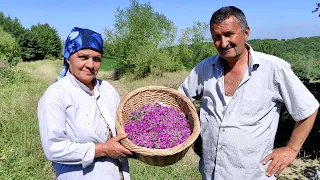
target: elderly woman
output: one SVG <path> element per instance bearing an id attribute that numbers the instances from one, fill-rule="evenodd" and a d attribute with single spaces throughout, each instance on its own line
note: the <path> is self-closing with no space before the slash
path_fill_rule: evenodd
<path id="1" fill-rule="evenodd" d="M 60 74 L 56 82 L 48 88 L 40 100 L 38 106 L 38 112 L 39 126 L 43 150 L 48 160 L 50 160 L 56 172 L 57 179 L 70 180 L 95 179 L 93 180 L 106 179 L 130 179 L 129 172 L 128 163 L 126 159 L 126 155 L 133 155 L 130 151 L 123 147 L 119 142 L 121 139 L 126 138 L 126 134 L 120 134 L 116 136 L 115 125 L 116 110 L 119 103 L 119 96 L 113 86 L 107 82 L 96 78 L 102 60 L 103 50 L 103 41 L 100 34 L 90 30 L 75 27 L 71 32 L 65 43 L 63 52 L 65 69 Z"/>

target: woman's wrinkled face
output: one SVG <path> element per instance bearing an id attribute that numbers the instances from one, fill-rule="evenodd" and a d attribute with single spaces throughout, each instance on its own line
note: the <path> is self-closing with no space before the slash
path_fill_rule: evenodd
<path id="1" fill-rule="evenodd" d="M 102 54 L 98 52 L 91 49 L 82 49 L 71 55 L 67 62 L 69 65 L 69 69 L 71 74 L 75 76 L 75 78 L 90 88 L 91 86 L 92 88 L 92 81 L 96 76 L 98 73 L 101 63 L 102 58 Z"/>

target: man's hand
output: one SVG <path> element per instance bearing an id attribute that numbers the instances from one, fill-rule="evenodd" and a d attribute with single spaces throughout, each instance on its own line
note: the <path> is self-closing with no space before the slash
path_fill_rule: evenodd
<path id="1" fill-rule="evenodd" d="M 318 110 L 318 108 L 312 115 L 303 120 L 297 121 L 289 141 L 286 147 L 278 148 L 279 149 L 274 149 L 273 152 L 264 159 L 263 164 L 265 164 L 269 161 L 271 160 L 272 161 L 270 165 L 268 167 L 266 173 L 267 176 L 271 176 L 271 175 L 275 174 L 275 176 L 279 176 L 282 171 L 294 161 L 305 140 L 310 132 L 313 126 Z"/>
<path id="2" fill-rule="evenodd" d="M 265 158 L 263 162 L 264 166 L 268 161 L 272 161 L 270 165 L 268 167 L 266 173 L 267 176 L 270 176 L 274 174 L 275 176 L 279 176 L 282 171 L 287 167 L 295 160 L 298 153 L 298 151 L 294 150 L 288 146 L 280 148 L 274 149 L 273 149 L 272 153 Z"/>

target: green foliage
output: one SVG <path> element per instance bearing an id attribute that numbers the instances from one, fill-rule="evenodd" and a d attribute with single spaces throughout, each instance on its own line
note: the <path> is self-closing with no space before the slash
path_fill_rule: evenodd
<path id="1" fill-rule="evenodd" d="M 247 41 L 254 50 L 258 51 L 277 56 L 285 60 L 291 64 L 292 68 L 299 78 L 306 82 L 318 82 L 320 79 L 320 53 L 319 49 L 320 45 L 320 36 L 313 36 L 315 37 L 302 38 L 298 38 L 285 40 L 267 39 L 259 40 L 261 39 Z"/>
<path id="2" fill-rule="evenodd" d="M 171 53 L 172 55 L 176 60 L 177 61 L 181 62 L 182 65 L 187 68 L 191 69 L 195 65 L 195 61 L 193 61 L 193 54 L 194 54 L 192 50 L 190 49 L 188 44 L 182 43 L 172 48 L 171 49 Z"/>
<path id="3" fill-rule="evenodd" d="M 48 55 L 45 55 L 44 59 L 51 60 L 53 60 L 60 59 L 60 55 L 59 57 L 56 57 L 50 54 L 46 54 Z"/>
<path id="4" fill-rule="evenodd" d="M 2 26 L 4 31 L 10 34 L 15 38 L 17 39 L 19 38 L 22 33 L 23 35 L 24 30 L 25 30 L 17 18 L 12 19 L 10 16 L 6 17 L 4 15 L 1 11 L 0 13 L 0 26 Z"/>
<path id="5" fill-rule="evenodd" d="M 177 46 L 179 55 L 178 56 L 183 65 L 188 68 L 192 68 L 198 63 L 204 59 L 216 53 L 216 52 L 212 43 L 207 43 L 211 41 L 211 39 L 207 37 L 210 34 L 209 29 L 209 24 L 202 22 L 194 22 L 194 24 L 191 28 L 189 27 L 184 30 L 183 31 L 181 36 L 179 40 L 180 44 Z"/>
<path id="6" fill-rule="evenodd" d="M 256 40 L 251 40 L 247 42 L 252 46 L 252 47 L 255 51 L 264 52 L 264 53 L 276 56 L 279 56 L 280 53 L 278 47 L 282 45 L 280 45 L 281 41 L 274 39 L 265 39 L 261 40 L 260 39 Z"/>
<path id="7" fill-rule="evenodd" d="M 30 30 L 26 30 L 24 34 L 20 37 L 22 57 L 25 60 L 41 60 L 45 58 L 45 56 L 48 56 L 52 58 L 57 58 L 59 57 L 62 50 L 62 45 L 61 40 L 57 32 L 57 30 L 52 27 L 50 27 L 47 23 L 45 24 L 39 24 L 35 26 L 32 26 Z"/>
<path id="8" fill-rule="evenodd" d="M 181 69 L 181 65 L 169 56 L 171 55 L 165 51 L 162 52 L 158 50 L 158 48 L 151 44 L 147 44 L 149 45 L 139 46 L 135 54 L 129 54 L 128 59 L 130 62 L 134 62 L 134 64 L 131 64 L 132 68 L 131 67 L 129 72 L 127 68 L 126 70 L 128 71 L 122 73 L 127 73 L 130 74 L 133 79 L 140 79 L 148 76 L 149 75 L 158 76 L 162 76 L 163 72 L 167 72 L 174 71 Z M 122 69 L 118 69 L 118 71 L 116 71 L 121 73 Z M 126 60 L 123 63 L 129 62 Z"/>
<path id="9" fill-rule="evenodd" d="M 6 61 L 12 66 L 16 65 L 20 60 L 20 50 L 18 45 L 16 41 L 11 35 L 7 33 L 0 27 L 0 60 L 4 60 Z"/>
<path id="10" fill-rule="evenodd" d="M 123 9 L 118 8 L 115 17 L 114 30 L 106 29 L 105 34 L 106 38 L 105 43 L 107 58 L 113 58 L 119 60 L 117 68 L 117 74 L 122 75 L 128 73 L 133 73 L 135 78 L 142 78 L 150 74 L 156 74 L 161 75 L 162 72 L 167 69 L 171 70 L 174 63 L 171 63 L 171 58 L 164 51 L 160 51 L 160 47 L 166 47 L 172 45 L 174 39 L 176 34 L 176 28 L 173 23 L 164 16 L 164 15 L 154 11 L 150 4 L 140 4 L 135 0 L 131 0 L 131 4 L 129 8 Z M 170 63 L 163 63 L 165 60 Z M 165 56 L 168 59 L 164 59 Z M 159 61 L 156 64 L 155 61 Z"/>
<path id="11" fill-rule="evenodd" d="M 299 78 L 305 82 L 319 82 L 320 80 L 320 53 L 308 54 L 297 54 L 289 53 L 285 53 L 281 55 L 280 56 L 280 57 L 288 61 L 292 66 L 292 68 L 295 73 Z"/>
<path id="12" fill-rule="evenodd" d="M 113 59 L 109 59 L 103 58 L 100 68 L 100 71 L 110 71 L 115 70 L 115 69 L 117 65 L 118 61 Z"/>
<path id="13" fill-rule="evenodd" d="M 37 39 L 37 38 L 28 28 L 20 38 L 19 40 L 21 43 L 20 45 L 21 49 L 21 53 L 23 60 L 31 60 L 36 59 L 37 55 L 38 57 L 41 52 L 40 51 L 40 44 L 38 44 Z"/>
<path id="14" fill-rule="evenodd" d="M 39 24 L 35 26 L 31 26 L 31 33 L 32 31 L 37 38 L 38 42 L 38 43 L 40 46 L 40 52 L 44 55 L 50 55 L 56 57 L 58 57 L 61 52 L 62 48 L 62 45 L 61 40 L 56 29 L 48 24 L 47 23 L 45 24 Z"/>
<path id="15" fill-rule="evenodd" d="M 4 15 L 1 11 L 0 14 L 0 27 L 1 25 L 3 31 L 11 35 L 12 36 L 11 40 L 9 41 L 12 41 L 12 38 L 13 38 L 15 42 L 2 52 L 3 53 L 8 55 L 4 55 L 10 62 L 11 65 L 15 65 L 20 61 L 21 57 L 21 51 L 20 53 L 21 48 L 20 44 L 21 42 L 19 41 L 21 36 L 24 32 L 25 30 L 17 18 L 12 19 L 10 16 L 6 17 Z M 8 41 L 7 35 L 3 38 L 6 38 Z"/>
<path id="16" fill-rule="evenodd" d="M 47 24 L 42 24 L 34 25 L 29 29 L 25 29 L 21 24 L 17 18 L 12 19 L 10 16 L 6 17 L 4 15 L 1 11 L 0 14 L 0 26 L 2 26 L 4 31 L 10 34 L 15 40 L 19 46 L 20 55 L 24 61 L 44 59 L 46 57 L 51 59 L 55 59 L 61 57 L 62 45 L 61 40 L 57 32 L 57 30 Z"/>
<path id="17" fill-rule="evenodd" d="M 1 68 L 0 66 L 0 84 L 2 85 L 9 84 L 13 84 L 17 82 L 19 82 L 26 83 L 31 81 L 30 77 L 23 72 L 24 71 L 20 71 L 14 70 L 10 68 Z"/>

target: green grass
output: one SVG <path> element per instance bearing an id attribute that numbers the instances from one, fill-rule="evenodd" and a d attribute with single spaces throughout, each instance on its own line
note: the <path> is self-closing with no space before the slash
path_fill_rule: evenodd
<path id="1" fill-rule="evenodd" d="M 188 150 L 190 151 L 186 154 L 186 156 L 176 163 L 175 164 L 163 167 L 153 166 L 144 163 L 134 159 L 129 159 L 130 173 L 131 179 L 136 180 L 190 180 L 194 180 L 201 179 L 201 176 L 198 170 L 198 162 L 199 158 L 194 154 L 192 150 Z"/>
<path id="2" fill-rule="evenodd" d="M 23 71 L 19 71 L 16 69 L 12 69 L 3 76 L 9 75 L 11 79 L 15 80 L 10 82 L 9 77 L 5 82 L 1 77 L 0 86 L 1 84 L 0 97 L 0 118 L 1 116 L 0 125 L 1 136 L 0 141 L 0 179 L 52 179 L 54 176 L 50 163 L 45 158 L 42 149 L 38 130 L 37 111 L 37 104 L 39 99 L 46 88 L 47 84 L 31 78 L 30 74 Z"/>
<path id="3" fill-rule="evenodd" d="M 111 59 L 107 59 L 103 58 L 100 68 L 100 71 L 110 71 L 114 70 L 117 64 L 117 60 Z"/>

